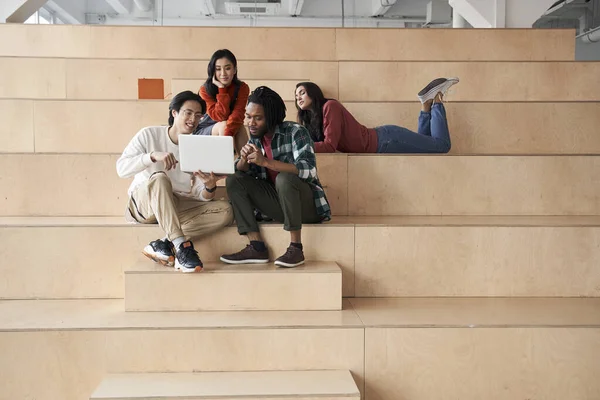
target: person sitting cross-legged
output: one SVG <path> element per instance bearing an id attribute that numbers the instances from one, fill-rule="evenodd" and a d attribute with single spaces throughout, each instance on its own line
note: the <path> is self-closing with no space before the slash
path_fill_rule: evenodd
<path id="1" fill-rule="evenodd" d="M 301 237 L 302 224 L 319 222 L 330 219 L 331 215 L 329 204 L 318 178 L 316 160 L 313 142 L 306 128 L 294 122 L 284 122 L 286 107 L 280 96 L 269 87 L 257 87 L 250 95 L 245 113 L 245 121 L 252 138 L 240 151 L 240 157 L 236 162 L 236 174 L 228 177 L 226 183 L 228 195 L 232 205 L 239 233 L 248 236 L 250 244 L 237 253 L 221 256 L 221 261 L 231 264 L 256 263 L 268 263 L 270 259 L 269 252 L 262 238 L 254 213 L 255 209 L 277 221 L 283 223 L 283 229 L 290 232 L 291 242 L 286 252 L 275 261 L 276 265 L 282 267 L 295 267 L 305 262 Z"/>
<path id="2" fill-rule="evenodd" d="M 233 216 L 230 204 L 225 201 L 212 201 L 215 196 L 216 183 L 221 177 L 199 171 L 193 174 L 183 172 L 179 167 L 179 136 L 192 134 L 197 126 L 206 109 L 205 102 L 196 94 L 190 91 L 178 93 L 172 100 L 169 107 L 168 126 L 154 126 L 141 129 L 132 139 L 117 162 L 117 173 L 122 178 L 135 177 L 128 190 L 129 198 L 125 218 L 131 222 L 147 224 L 159 224 L 167 237 L 150 242 L 142 251 L 144 255 L 164 265 L 173 266 L 183 272 L 202 271 L 203 265 L 190 239 L 209 234 L 231 223 Z"/>

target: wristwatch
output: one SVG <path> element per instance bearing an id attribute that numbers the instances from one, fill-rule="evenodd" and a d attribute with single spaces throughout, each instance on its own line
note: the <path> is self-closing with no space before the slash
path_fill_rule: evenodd
<path id="1" fill-rule="evenodd" d="M 209 193 L 214 193 L 216 191 L 217 187 L 218 186 L 212 187 L 214 188 L 209 188 L 205 186 L 205 190 Z"/>

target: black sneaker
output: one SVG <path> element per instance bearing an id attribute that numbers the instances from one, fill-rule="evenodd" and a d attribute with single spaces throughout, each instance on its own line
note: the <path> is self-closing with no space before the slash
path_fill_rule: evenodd
<path id="1" fill-rule="evenodd" d="M 186 241 L 180 245 L 175 255 L 176 260 L 175 263 L 175 269 L 178 269 L 185 273 L 192 272 L 198 272 L 202 271 L 203 267 L 202 261 L 200 259 L 197 252 L 194 248 L 192 241 Z"/>
<path id="2" fill-rule="evenodd" d="M 230 264 L 263 264 L 269 262 L 269 254 L 268 249 L 262 252 L 257 250 L 250 244 L 242 250 L 236 253 L 221 256 L 220 259 L 222 262 Z"/>
<path id="3" fill-rule="evenodd" d="M 304 264 L 305 260 L 303 252 L 300 248 L 293 246 L 289 246 L 285 254 L 281 256 L 275 261 L 275 265 L 282 267 L 290 268 L 298 266 Z"/>
<path id="4" fill-rule="evenodd" d="M 167 239 L 163 240 L 159 239 L 149 243 L 143 250 L 142 253 L 147 257 L 151 259 L 156 262 L 166 266 L 173 266 L 175 258 L 174 249 L 174 245 Z"/>

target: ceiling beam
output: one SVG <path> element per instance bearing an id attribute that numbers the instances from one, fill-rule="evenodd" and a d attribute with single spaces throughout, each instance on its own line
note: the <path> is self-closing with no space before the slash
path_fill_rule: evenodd
<path id="1" fill-rule="evenodd" d="M 301 14 L 304 2 L 304 0 L 290 0 L 289 9 L 289 14 L 293 16 L 298 16 Z"/>
<path id="2" fill-rule="evenodd" d="M 130 10 L 129 8 L 131 4 L 131 1 L 123 0 L 105 0 L 116 13 L 121 14 L 125 14 L 123 15 L 129 14 Z"/>
<path id="3" fill-rule="evenodd" d="M 23 23 L 32 15 L 42 7 L 47 2 L 44 0 L 2 0 L 0 3 L 0 23 L 8 22 L 11 23 Z"/>
<path id="4" fill-rule="evenodd" d="M 201 0 L 199 3 L 200 9 L 204 16 L 212 16 L 216 14 L 214 0 Z"/>
<path id="5" fill-rule="evenodd" d="M 372 10 L 371 15 L 375 17 L 378 16 L 382 16 L 398 1 L 396 0 L 372 0 Z"/>
<path id="6" fill-rule="evenodd" d="M 84 11 L 78 7 L 79 2 L 71 0 L 48 0 L 45 7 L 55 12 L 61 20 L 68 24 L 85 24 L 86 20 Z"/>

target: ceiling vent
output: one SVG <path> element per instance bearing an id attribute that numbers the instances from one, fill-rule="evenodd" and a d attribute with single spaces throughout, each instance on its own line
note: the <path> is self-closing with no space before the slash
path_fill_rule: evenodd
<path id="1" fill-rule="evenodd" d="M 248 1 L 246 2 L 225 2 L 225 7 L 227 14 L 236 15 L 256 14 L 267 15 L 274 15 L 278 14 L 281 7 L 280 2 Z"/>

